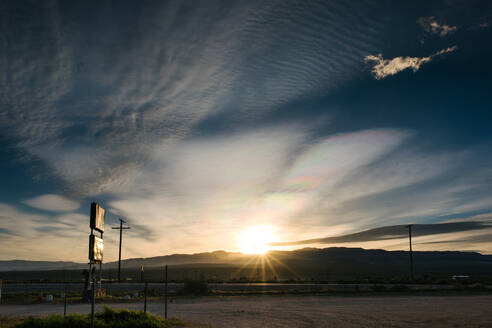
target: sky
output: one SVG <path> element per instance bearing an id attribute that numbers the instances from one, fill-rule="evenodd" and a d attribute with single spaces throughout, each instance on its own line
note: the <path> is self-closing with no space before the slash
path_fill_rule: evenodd
<path id="1" fill-rule="evenodd" d="M 0 259 L 87 261 L 90 203 L 96 201 L 106 209 L 105 262 L 117 259 L 118 231 L 110 229 L 122 216 L 132 228 L 124 232 L 123 258 L 221 250 L 240 251 L 244 236 L 267 233 L 274 249 L 341 246 L 406 250 L 408 243 L 404 236 L 350 238 L 360 231 L 395 225 L 444 223 L 414 239 L 414 250 L 463 250 L 492 254 L 492 43 L 492 5 L 490 1 L 232 1 L 9 1 L 0 2 Z"/>

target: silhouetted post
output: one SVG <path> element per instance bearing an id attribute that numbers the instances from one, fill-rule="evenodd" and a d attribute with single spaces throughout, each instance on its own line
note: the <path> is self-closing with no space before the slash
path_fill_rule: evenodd
<path id="1" fill-rule="evenodd" d="M 412 245 L 412 224 L 408 225 L 409 233 L 409 241 L 410 259 L 410 275 L 412 282 L 414 278 L 413 257 L 412 246 Z"/>
<path id="2" fill-rule="evenodd" d="M 94 276 L 92 279 L 92 286 L 91 305 L 91 328 L 94 328 L 95 312 L 95 287 L 96 279 Z"/>
<path id="3" fill-rule="evenodd" d="M 143 284 L 144 281 L 144 267 L 142 264 L 141 266 L 140 279 Z"/>
<path id="4" fill-rule="evenodd" d="M 66 317 L 67 303 L 67 283 L 65 283 L 64 294 L 64 311 L 63 316 Z"/>
<path id="5" fill-rule="evenodd" d="M 165 299 L 165 319 L 167 319 L 168 315 L 167 316 L 168 310 L 167 312 L 168 294 L 168 267 L 169 266 L 165 265 L 165 289 L 164 293 Z"/>
<path id="6" fill-rule="evenodd" d="M 119 231 L 120 229 L 119 244 L 119 252 L 118 269 L 118 280 L 120 283 L 121 275 L 121 255 L 122 241 L 123 221 L 124 220 L 120 219 L 120 224 Z"/>
<path id="7" fill-rule="evenodd" d="M 125 223 L 127 222 L 120 218 L 120 226 L 118 227 L 112 227 L 112 229 L 118 229 L 120 230 L 119 249 L 118 271 L 118 282 L 122 281 L 121 280 L 121 258 L 122 240 L 122 231 L 128 229 L 130 229 L 130 227 L 123 227 L 123 223 Z"/>
<path id="8" fill-rule="evenodd" d="M 145 282 L 144 295 L 144 313 L 146 313 L 147 309 L 147 296 L 148 286 L 148 282 Z"/>
<path id="9" fill-rule="evenodd" d="M 98 286 L 100 290 L 102 287 L 102 261 L 99 261 L 99 273 Z"/>

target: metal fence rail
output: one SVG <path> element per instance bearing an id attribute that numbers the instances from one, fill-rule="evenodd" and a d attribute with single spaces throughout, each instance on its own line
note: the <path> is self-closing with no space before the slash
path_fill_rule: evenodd
<path id="1" fill-rule="evenodd" d="M 403 285 L 393 284 L 329 284 L 289 283 L 209 283 L 208 287 L 213 290 L 219 292 L 251 292 L 272 291 L 276 292 L 301 291 L 312 291 L 312 292 L 329 290 L 342 292 L 347 291 L 361 290 L 374 288 L 375 286 L 386 289 L 397 288 Z M 65 289 L 65 283 L 3 283 L 3 294 L 16 293 L 36 294 L 57 293 L 62 293 Z M 108 294 L 128 292 L 129 293 L 142 292 L 145 288 L 145 283 L 113 283 L 103 282 L 102 287 Z M 412 284 L 403 286 L 410 290 L 447 290 L 455 288 L 451 285 Z M 68 289 L 68 293 L 78 292 L 82 292 L 84 288 L 84 283 L 70 283 Z M 168 292 L 175 293 L 183 289 L 184 283 L 168 283 Z M 148 291 L 157 290 L 162 291 L 163 283 L 148 283 Z"/>

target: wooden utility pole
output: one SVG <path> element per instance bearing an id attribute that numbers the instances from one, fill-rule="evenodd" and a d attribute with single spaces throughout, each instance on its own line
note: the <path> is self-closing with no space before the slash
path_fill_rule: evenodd
<path id="1" fill-rule="evenodd" d="M 122 240 L 122 234 L 123 230 L 130 229 L 130 227 L 125 227 L 124 228 L 123 223 L 127 223 L 121 218 L 119 219 L 120 223 L 119 227 L 112 227 L 112 229 L 118 229 L 120 230 L 119 249 L 118 271 L 118 282 L 122 281 L 121 280 L 121 258 Z"/>
<path id="2" fill-rule="evenodd" d="M 413 258 L 412 245 L 412 224 L 408 225 L 409 237 L 410 262 L 410 275 L 412 282 L 414 278 Z"/>

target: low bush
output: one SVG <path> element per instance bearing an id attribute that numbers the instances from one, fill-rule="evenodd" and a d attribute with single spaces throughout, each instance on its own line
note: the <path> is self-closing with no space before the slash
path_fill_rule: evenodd
<path id="1" fill-rule="evenodd" d="M 209 294 L 210 291 L 206 282 L 204 281 L 193 280 L 189 280 L 184 282 L 183 292 L 184 294 L 199 295 L 205 295 Z"/>
<path id="2" fill-rule="evenodd" d="M 378 292 L 382 292 L 387 291 L 387 287 L 383 285 L 379 285 L 375 284 L 376 285 L 373 285 L 372 289 L 374 290 L 372 291 Z"/>
<path id="3" fill-rule="evenodd" d="M 104 311 L 96 313 L 94 326 L 98 328 L 161 328 L 184 327 L 185 323 L 177 319 L 170 319 L 166 320 L 151 314 L 146 314 L 141 311 L 117 310 L 105 306 Z M 90 328 L 90 315 L 71 314 L 64 317 L 59 315 L 55 315 L 39 318 L 30 317 L 12 328 Z"/>
<path id="4" fill-rule="evenodd" d="M 405 292 L 409 291 L 409 289 L 408 285 L 402 284 L 397 284 L 393 286 L 392 286 L 391 290 L 397 292 Z"/>
<path id="5" fill-rule="evenodd" d="M 0 327 L 3 328 L 9 328 L 14 326 L 23 320 L 23 318 L 17 317 L 10 317 L 0 315 Z"/>

